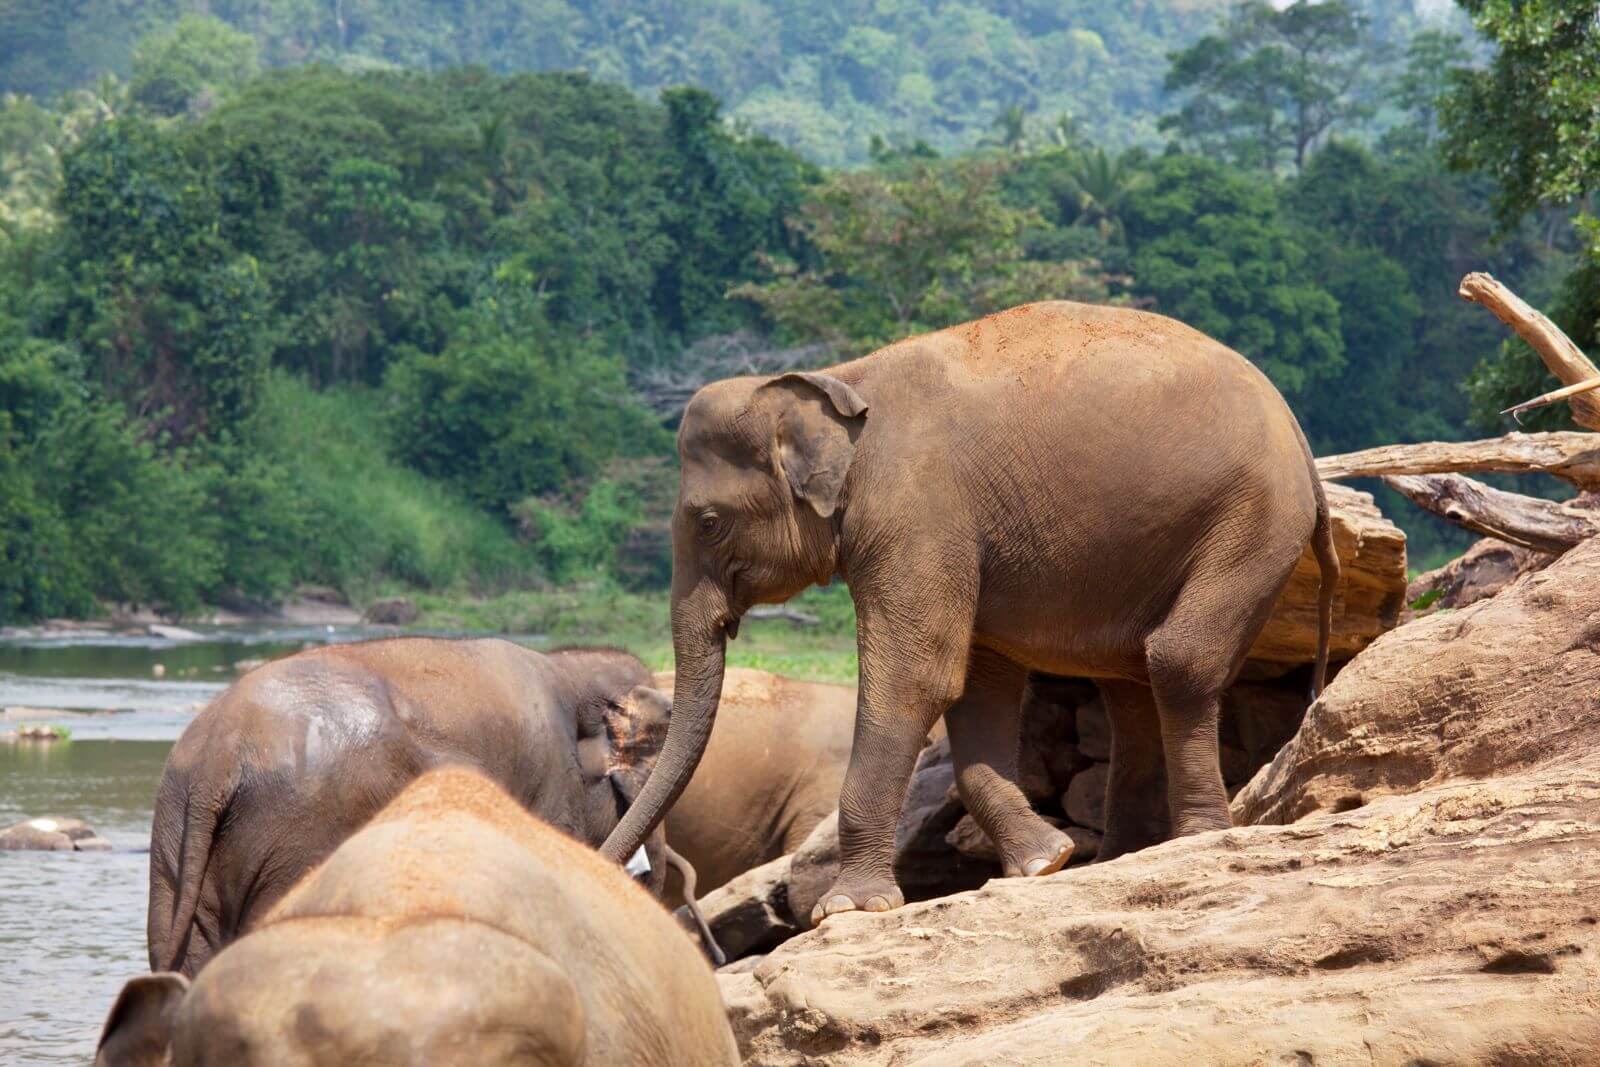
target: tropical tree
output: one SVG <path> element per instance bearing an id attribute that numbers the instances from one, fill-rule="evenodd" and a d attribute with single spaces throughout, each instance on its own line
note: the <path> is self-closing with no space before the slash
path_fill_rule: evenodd
<path id="1" fill-rule="evenodd" d="M 1362 117 L 1371 111 L 1356 93 L 1362 79 L 1366 19 L 1342 0 L 1299 0 L 1280 8 L 1264 0 L 1243 0 L 1234 7 L 1218 30 L 1173 56 L 1165 87 L 1185 97 L 1180 110 L 1162 120 L 1161 126 L 1210 153 L 1223 155 L 1241 166 L 1277 170 L 1286 153 L 1298 171 L 1335 125 Z"/>
<path id="2" fill-rule="evenodd" d="M 1028 260 L 1022 238 L 1026 228 L 1038 220 L 1034 213 L 1008 206 L 1001 195 L 1002 166 L 990 161 L 964 161 L 957 165 L 921 164 L 905 172 L 839 172 L 813 192 L 793 223 L 821 259 L 815 269 L 774 262 L 775 279 L 736 288 L 733 294 L 754 300 L 778 325 L 797 340 L 824 340 L 852 351 L 863 351 L 916 332 L 946 326 L 988 311 L 1040 298 L 1103 299 L 1104 286 L 1092 262 Z"/>

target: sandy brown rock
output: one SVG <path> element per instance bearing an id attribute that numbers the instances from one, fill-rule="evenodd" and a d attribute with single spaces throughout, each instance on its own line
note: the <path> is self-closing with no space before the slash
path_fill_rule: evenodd
<path id="1" fill-rule="evenodd" d="M 1465 553 L 1441 567 L 1419 575 L 1408 584 L 1406 595 L 1408 605 L 1427 600 L 1417 610 L 1417 614 L 1430 614 L 1440 610 L 1464 607 L 1495 595 L 1523 575 L 1547 566 L 1556 556 L 1501 542 L 1492 538 L 1482 538 Z"/>
<path id="2" fill-rule="evenodd" d="M 1336 546 L 1342 569 L 1333 610 L 1332 659 L 1348 659 L 1397 623 L 1404 604 L 1407 571 L 1405 535 L 1382 515 L 1369 494 L 1325 482 Z M 1266 625 L 1249 653 L 1250 659 L 1281 663 L 1307 663 L 1314 658 L 1317 630 L 1317 607 L 1320 573 L 1308 546 Z"/>
<path id="3" fill-rule="evenodd" d="M 1072 869 L 1049 878 L 995 880 L 982 889 L 880 915 L 845 914 L 775 950 L 747 973 L 718 975 L 742 1051 L 750 1064 L 1259 1064 L 1590 1064 L 1600 1057 L 1600 757 L 1588 755 L 1495 781 L 1447 785 L 1294 825 L 1241 827 L 1171 842 L 1107 864 Z"/>
<path id="4" fill-rule="evenodd" d="M 1295 738 L 1234 798 L 1235 823 L 1291 822 L 1313 811 L 1350 808 L 1381 794 L 1407 791 L 1455 778 L 1484 777 L 1538 764 L 1579 747 L 1600 743 L 1600 538 L 1573 549 L 1546 569 L 1527 575 L 1496 596 L 1460 610 L 1425 617 L 1383 636 L 1342 671 L 1307 715 Z"/>
<path id="5" fill-rule="evenodd" d="M 1062 805 L 1068 817 L 1073 823 L 1103 832 L 1105 828 L 1106 810 L 1106 793 L 1109 765 L 1105 763 L 1097 763 L 1073 778 L 1062 800 Z"/>

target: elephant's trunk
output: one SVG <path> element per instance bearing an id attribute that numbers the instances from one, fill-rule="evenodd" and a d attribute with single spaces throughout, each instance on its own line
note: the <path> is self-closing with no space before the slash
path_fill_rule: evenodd
<path id="1" fill-rule="evenodd" d="M 708 582 L 702 582 L 693 594 L 680 598 L 675 589 L 672 615 L 675 657 L 675 677 L 672 712 L 663 748 L 648 781 L 600 850 L 615 863 L 625 862 L 658 825 L 682 793 L 704 754 L 719 706 L 724 671 L 728 616 L 726 598 Z"/>

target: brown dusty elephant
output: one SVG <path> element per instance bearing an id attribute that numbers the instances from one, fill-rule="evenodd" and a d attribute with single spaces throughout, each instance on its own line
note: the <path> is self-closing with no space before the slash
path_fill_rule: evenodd
<path id="1" fill-rule="evenodd" d="M 797 849 L 814 827 L 835 811 L 849 758 L 857 697 L 851 687 L 799 681 L 753 669 L 728 670 L 722 697 L 723 716 L 692 779 L 665 820 L 667 842 L 695 868 L 700 893 L 715 889 L 745 871 Z M 681 903 L 679 878 L 669 871 L 664 900 L 670 907 Z M 655 686 L 671 693 L 675 677 L 668 673 L 656 676 Z"/>
<path id="2" fill-rule="evenodd" d="M 212 954 L 240 935 L 299 879 L 423 772 L 442 763 L 463 762 L 479 767 L 546 822 L 590 846 L 603 842 L 642 785 L 664 739 L 671 706 L 639 659 L 614 649 L 571 650 L 545 655 L 502 640 L 396 638 L 313 649 L 267 664 L 247 674 L 212 702 L 185 730 L 168 759 L 158 792 L 152 829 L 148 939 L 152 971 L 175 970 L 192 977 Z M 659 891 L 665 876 L 660 834 L 646 842 L 653 889 Z"/>
<path id="3" fill-rule="evenodd" d="M 746 609 L 839 577 L 848 582 L 857 611 L 860 667 L 856 737 L 840 800 L 841 875 L 815 911 L 886 910 L 903 902 L 892 872 L 894 831 L 914 760 L 932 721 L 944 714 L 963 802 L 1000 853 L 1005 874 L 1034 875 L 1057 871 L 1070 855 L 1070 840 L 1032 812 L 1016 784 L 1020 697 L 1029 671 L 1096 678 L 1110 711 L 1114 732 L 1104 856 L 1139 847 L 1160 831 L 1158 768 L 1165 767 L 1171 832 L 1182 835 L 1230 825 L 1218 754 L 1218 702 L 1309 542 L 1321 566 L 1319 681 L 1323 672 L 1337 564 L 1321 486 L 1305 438 L 1279 393 L 1247 359 L 1171 318 L 1129 309 L 1056 302 L 1028 305 L 901 342 L 823 371 L 726 380 L 704 387 L 690 401 L 679 428 L 680 492 L 673 519 L 672 617 L 677 685 L 670 731 L 655 773 L 602 850 L 612 859 L 630 854 L 681 794 L 708 742 L 722 687 L 725 649 Z"/>
<path id="4" fill-rule="evenodd" d="M 738 1063 L 736 1050 L 713 976 L 691 941 L 652 897 L 593 851 L 532 816 L 497 784 L 473 769 L 446 766 L 419 778 L 292 889 L 249 933 L 220 952 L 191 984 L 183 975 L 167 972 L 130 980 L 108 1015 L 96 1060 L 97 1067 L 251 1067 L 257 1065 L 612 1064 L 664 1067 Z"/>

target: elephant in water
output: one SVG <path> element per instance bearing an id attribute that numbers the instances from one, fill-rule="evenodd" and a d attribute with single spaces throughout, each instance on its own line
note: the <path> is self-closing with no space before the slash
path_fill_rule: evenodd
<path id="1" fill-rule="evenodd" d="M 825 371 L 729 379 L 703 387 L 688 404 L 679 428 L 680 485 L 673 528 L 672 624 L 676 666 L 674 714 L 657 770 L 602 849 L 613 861 L 631 854 L 683 793 L 709 741 L 723 685 L 726 646 L 745 611 L 839 576 L 849 584 L 857 614 L 860 678 L 855 743 L 840 798 L 840 876 L 813 914 L 895 908 L 904 900 L 893 875 L 895 829 L 914 762 L 932 723 L 944 715 L 962 801 L 997 848 L 1007 875 L 1048 875 L 1069 859 L 1070 839 L 1034 814 L 1015 782 L 1023 688 L 1029 671 L 1094 678 L 1102 689 L 1113 730 L 1104 857 L 1149 844 L 1167 824 L 1179 836 L 1230 825 L 1218 751 L 1218 704 L 1308 544 L 1321 567 L 1317 685 L 1323 676 L 1338 566 L 1323 492 L 1302 430 L 1271 382 L 1242 356 L 1177 321 L 1133 309 L 1048 301 L 905 340 Z"/>
<path id="2" fill-rule="evenodd" d="M 304 1065 L 621 1064 L 661 1067 L 737 1064 L 737 1052 L 714 978 L 698 951 L 657 902 L 598 854 L 530 815 L 496 783 L 470 768 L 444 767 L 421 776 L 293 888 L 247 935 L 221 951 L 192 983 L 172 972 L 136 977 L 125 986 L 107 1017 L 96 1060 L 97 1067 Z"/>
<path id="3" fill-rule="evenodd" d="M 614 649 L 574 650 L 542 654 L 503 640 L 396 638 L 306 650 L 251 671 L 211 703 L 183 733 L 169 757 L 159 787 L 152 829 L 148 939 L 151 968 L 195 975 L 211 956 L 250 928 L 293 884 L 426 770 L 446 762 L 475 765 L 549 824 L 587 845 L 601 844 L 644 783 L 666 732 L 671 706 L 639 659 Z M 644 844 L 651 888 L 658 893 L 666 878 L 660 833 Z"/>

